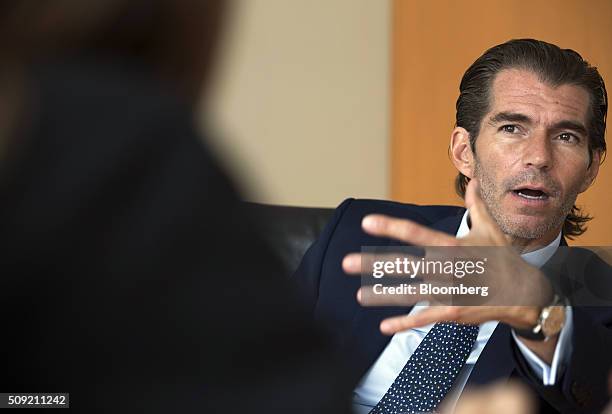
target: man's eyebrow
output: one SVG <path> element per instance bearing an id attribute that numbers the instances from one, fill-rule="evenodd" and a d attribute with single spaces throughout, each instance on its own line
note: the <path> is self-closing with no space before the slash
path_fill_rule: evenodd
<path id="1" fill-rule="evenodd" d="M 529 124 L 533 122 L 530 117 L 526 115 L 520 113 L 508 112 L 499 112 L 490 118 L 489 121 L 491 124 L 495 124 L 503 122 L 514 122 L 525 123 Z"/>
<path id="2" fill-rule="evenodd" d="M 588 136 L 588 131 L 584 125 L 581 122 L 569 120 L 564 120 L 556 123 L 551 126 L 551 129 L 556 130 L 572 130 L 585 136 Z"/>
<path id="3" fill-rule="evenodd" d="M 528 116 L 520 113 L 506 112 L 501 112 L 494 115 L 489 119 L 489 123 L 493 125 L 504 122 L 513 122 L 529 124 L 533 123 L 532 119 Z M 568 129 L 586 136 L 588 132 L 587 128 L 579 121 L 567 120 L 562 120 L 552 125 L 549 129 L 556 130 L 561 130 Z"/>

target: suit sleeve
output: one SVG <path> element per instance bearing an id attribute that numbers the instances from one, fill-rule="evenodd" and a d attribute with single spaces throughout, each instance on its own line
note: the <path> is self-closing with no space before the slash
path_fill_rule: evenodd
<path id="1" fill-rule="evenodd" d="M 343 215 L 352 203 L 354 199 L 350 198 L 343 201 L 336 209 L 332 217 L 323 230 L 321 234 L 315 242 L 309 247 L 296 271 L 294 273 L 292 278 L 298 286 L 298 290 L 302 293 L 304 299 L 307 307 L 310 311 L 314 311 L 319 295 L 319 287 L 322 268 L 330 241 L 335 230 Z"/>
<path id="2" fill-rule="evenodd" d="M 561 413 L 588 413 L 601 412 L 609 399 L 607 385 L 612 363 L 612 307 L 572 307 L 573 318 L 572 351 L 568 364 L 558 384 L 553 386 L 544 386 L 539 378 L 533 373 L 524 357 L 515 345 L 514 352 L 518 369 L 541 397 Z"/>
<path id="3" fill-rule="evenodd" d="M 566 322 L 559 334 L 551 363 L 549 364 L 544 361 L 528 348 L 517 336 L 513 330 L 512 333 L 516 345 L 519 349 L 531 368 L 538 378 L 540 378 L 544 385 L 555 385 L 563 370 L 568 364 L 571 353 L 571 340 L 573 329 L 573 315 L 571 306 L 565 306 Z"/>

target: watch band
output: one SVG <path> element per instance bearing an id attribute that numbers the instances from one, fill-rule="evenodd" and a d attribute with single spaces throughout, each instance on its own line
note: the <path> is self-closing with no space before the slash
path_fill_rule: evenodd
<path id="1" fill-rule="evenodd" d="M 558 295 L 556 293 L 551 304 L 542 308 L 540 314 L 536 323 L 532 328 L 522 329 L 514 329 L 514 332 L 519 336 L 526 339 L 542 341 L 548 339 L 544 332 L 543 326 L 552 312 L 553 307 L 559 306 L 563 306 L 567 305 L 567 301 Z M 562 329 L 562 327 L 558 330 Z"/>
<path id="2" fill-rule="evenodd" d="M 513 329 L 516 335 L 522 338 L 533 340 L 542 341 L 546 339 L 541 329 L 541 323 L 537 322 L 533 328 L 519 329 L 515 328 Z M 536 328 L 539 328 L 538 330 L 536 332 Z"/>

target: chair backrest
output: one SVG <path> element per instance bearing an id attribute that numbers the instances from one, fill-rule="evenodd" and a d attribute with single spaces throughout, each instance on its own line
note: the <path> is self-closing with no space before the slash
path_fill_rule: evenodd
<path id="1" fill-rule="evenodd" d="M 287 276 L 291 275 L 295 271 L 308 247 L 315 241 L 334 212 L 334 208 L 320 208 L 300 207 L 273 205 L 245 202 L 246 209 L 250 212 L 259 229 L 264 240 L 268 242 L 273 250 L 281 260 L 286 268 Z"/>

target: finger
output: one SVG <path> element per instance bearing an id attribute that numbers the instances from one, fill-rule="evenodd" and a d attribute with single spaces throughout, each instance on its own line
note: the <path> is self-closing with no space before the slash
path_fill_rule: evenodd
<path id="1" fill-rule="evenodd" d="M 376 236 L 387 237 L 415 245 L 424 246 L 454 246 L 458 245 L 457 239 L 445 233 L 433 230 L 407 219 L 400 219 L 378 214 L 373 214 L 365 217 L 362 221 L 362 227 L 368 233 Z"/>
<path id="2" fill-rule="evenodd" d="M 363 306 L 411 306 L 420 301 L 427 300 L 429 296 L 420 293 L 417 285 L 400 286 L 386 286 L 379 284 L 380 285 L 362 286 L 357 293 L 357 301 Z M 411 286 L 415 289 L 410 290 L 409 286 Z"/>
<path id="3" fill-rule="evenodd" d="M 361 254 L 357 253 L 352 253 L 345 256 L 342 262 L 342 267 L 345 273 L 350 274 L 360 274 L 362 266 Z"/>
<path id="4" fill-rule="evenodd" d="M 471 209 L 474 205 L 482 203 L 482 199 L 480 193 L 480 184 L 476 178 L 472 178 L 468 183 L 465 193 L 465 202 L 466 208 Z"/>
<path id="5" fill-rule="evenodd" d="M 535 412 L 535 403 L 533 396 L 525 386 L 517 382 L 504 382 L 492 387 L 488 393 L 489 397 L 486 403 L 491 413 L 499 414 L 530 413 Z"/>
<path id="6" fill-rule="evenodd" d="M 473 224 L 479 223 L 492 224 L 496 223 L 490 215 L 483 200 L 482 199 L 480 193 L 480 185 L 477 179 L 471 179 L 467 187 L 465 197 L 465 203 L 466 207 L 470 212 L 470 218 Z"/>
<path id="7" fill-rule="evenodd" d="M 410 276 L 410 269 L 407 268 L 406 262 L 414 262 L 421 259 L 415 256 L 399 252 L 397 253 L 385 252 L 383 253 L 351 253 L 346 255 L 342 262 L 342 267 L 345 273 L 350 274 L 361 274 L 365 276 L 374 276 L 378 278 L 385 276 L 396 276 L 403 277 Z"/>
<path id="8" fill-rule="evenodd" d="M 535 412 L 535 402 L 525 386 L 511 381 L 496 384 L 482 388 L 466 388 L 462 393 L 454 408 L 448 405 L 442 407 L 444 413 L 466 414 L 471 413 L 487 414 L 492 413 L 498 414 L 531 413 Z"/>
<path id="9" fill-rule="evenodd" d="M 396 317 L 386 319 L 381 322 L 381 332 L 387 334 L 391 334 L 413 328 L 428 325 L 432 323 L 453 321 L 458 323 L 471 324 L 479 324 L 491 320 L 499 320 L 503 310 L 499 307 L 491 306 L 431 306 L 426 309 L 416 314 Z"/>
<path id="10" fill-rule="evenodd" d="M 417 313 L 388 318 L 382 321 L 380 325 L 380 329 L 383 334 L 390 335 L 413 328 L 425 326 L 436 322 L 453 320 L 454 313 L 451 306 L 434 306 Z"/>

